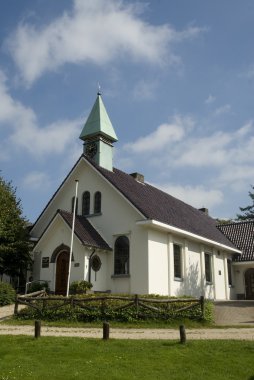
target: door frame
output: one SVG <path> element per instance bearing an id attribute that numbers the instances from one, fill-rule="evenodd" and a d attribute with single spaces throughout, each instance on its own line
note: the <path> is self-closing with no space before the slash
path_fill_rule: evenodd
<path id="1" fill-rule="evenodd" d="M 68 278 L 69 260 L 69 251 L 64 249 L 59 252 L 58 252 L 55 263 L 56 263 L 55 270 L 55 294 L 61 294 L 66 295 L 67 289 Z M 59 287 L 59 283 L 61 278 L 61 273 L 59 273 L 58 274 L 60 262 L 59 264 L 59 258 L 63 255 L 65 255 L 66 256 L 68 265 L 67 266 L 67 270 L 65 275 L 65 279 L 64 279 L 66 284 L 65 288 L 66 288 L 64 292 L 63 287 Z"/>

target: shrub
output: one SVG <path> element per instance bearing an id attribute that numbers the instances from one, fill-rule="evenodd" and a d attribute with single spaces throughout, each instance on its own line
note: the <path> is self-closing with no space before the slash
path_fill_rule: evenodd
<path id="1" fill-rule="evenodd" d="M 36 282 L 33 282 L 28 286 L 27 293 L 31 293 L 45 289 L 45 290 L 48 294 L 50 291 L 49 285 L 47 281 L 39 282 L 40 281 Z"/>
<path id="2" fill-rule="evenodd" d="M 70 288 L 70 293 L 73 294 L 86 294 L 88 289 L 89 291 L 93 286 L 90 282 L 86 281 L 75 281 L 71 283 Z"/>
<path id="3" fill-rule="evenodd" d="M 15 301 L 16 293 L 12 286 L 8 283 L 2 282 L 0 282 L 0 306 L 8 305 L 14 303 Z"/>
<path id="4" fill-rule="evenodd" d="M 18 317 L 21 319 L 35 319 L 39 318 L 46 321 L 51 321 L 64 320 L 85 322 L 100 321 L 114 321 L 123 322 L 146 321 L 161 321 L 170 322 L 184 319 L 189 320 L 209 322 L 212 320 L 212 304 L 209 300 L 205 302 L 205 314 L 203 319 L 200 306 L 198 305 L 191 309 L 185 309 L 186 303 L 179 301 L 170 303 L 170 306 L 149 302 L 151 308 L 143 307 L 147 304 L 139 304 L 138 308 L 133 304 L 128 306 L 129 300 L 127 297 L 126 300 L 113 298 L 103 300 L 105 295 L 98 294 L 88 295 L 84 294 L 69 298 L 63 297 L 61 298 L 52 296 L 48 301 L 46 297 L 35 302 L 38 309 L 28 308 L 21 310 Z M 166 297 L 155 296 L 148 295 L 141 298 L 158 299 L 164 300 Z M 184 310 L 179 311 L 180 308 Z"/>

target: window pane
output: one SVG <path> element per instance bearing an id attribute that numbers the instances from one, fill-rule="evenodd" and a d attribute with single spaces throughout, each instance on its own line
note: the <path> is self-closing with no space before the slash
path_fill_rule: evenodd
<path id="1" fill-rule="evenodd" d="M 206 253 L 205 254 L 205 277 L 207 282 L 212 282 L 211 265 L 211 255 Z"/>
<path id="2" fill-rule="evenodd" d="M 116 274 L 129 274 L 129 241 L 128 237 L 124 236 L 121 236 L 116 239 L 115 246 L 115 252 L 114 273 Z"/>
<path id="3" fill-rule="evenodd" d="M 100 213 L 101 211 L 101 194 L 100 192 L 96 192 L 95 194 L 94 201 L 94 213 Z"/>
<path id="4" fill-rule="evenodd" d="M 82 215 L 85 216 L 90 214 L 90 192 L 86 191 L 83 193 L 82 206 Z"/>
<path id="5" fill-rule="evenodd" d="M 181 246 L 174 244 L 174 277 L 177 278 L 182 278 L 181 267 Z"/>

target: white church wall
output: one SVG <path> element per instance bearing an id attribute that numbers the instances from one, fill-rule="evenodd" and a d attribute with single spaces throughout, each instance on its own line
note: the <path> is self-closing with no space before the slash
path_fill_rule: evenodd
<path id="1" fill-rule="evenodd" d="M 56 263 L 51 263 L 50 260 L 54 250 L 62 244 L 66 245 L 66 246 L 70 248 L 71 232 L 67 225 L 62 221 L 60 216 L 56 218 L 51 227 L 48 231 L 47 230 L 35 248 L 34 256 L 36 272 L 37 273 L 33 272 L 33 280 L 44 280 L 48 281 L 51 291 L 55 291 L 55 279 Z M 74 236 L 73 247 L 73 252 L 74 260 L 71 265 L 71 269 L 70 284 L 74 281 L 80 280 L 84 280 L 84 259 L 88 252 L 85 247 L 81 245 L 80 241 Z M 46 268 L 42 268 L 42 262 L 43 258 L 49 258 L 49 266 Z"/>
<path id="2" fill-rule="evenodd" d="M 148 275 L 149 277 L 148 270 L 148 231 L 139 226 L 134 225 L 131 236 L 131 242 L 130 271 L 131 279 L 130 292 L 133 294 L 149 294 Z"/>
<path id="3" fill-rule="evenodd" d="M 202 282 L 201 257 L 201 253 L 200 244 L 191 241 L 185 242 L 186 248 L 186 274 L 184 282 L 184 286 L 185 294 L 188 295 L 199 298 L 203 293 Z"/>
<path id="4" fill-rule="evenodd" d="M 168 295 L 168 237 L 166 233 L 159 231 L 149 230 L 148 237 L 148 272 L 149 284 L 148 293 L 153 294 Z"/>
<path id="5" fill-rule="evenodd" d="M 225 265 L 225 260 L 224 256 L 220 251 L 214 250 L 213 254 L 214 260 L 214 297 L 218 300 L 223 300 L 228 298 L 228 296 L 226 292 L 228 291 L 228 283 L 227 285 L 228 277 L 226 271 L 227 271 L 227 267 Z"/>
<path id="6" fill-rule="evenodd" d="M 90 281 L 93 285 L 93 286 L 92 290 L 95 291 L 104 292 L 111 289 L 108 288 L 107 273 L 107 258 L 108 252 L 101 252 L 97 250 L 95 253 L 100 258 L 101 262 L 101 266 L 100 270 L 96 272 L 91 268 Z M 89 264 L 87 264 L 87 273 L 89 269 Z M 87 281 L 88 279 L 88 274 L 86 277 Z M 89 260 L 86 261 L 89 263 Z"/>

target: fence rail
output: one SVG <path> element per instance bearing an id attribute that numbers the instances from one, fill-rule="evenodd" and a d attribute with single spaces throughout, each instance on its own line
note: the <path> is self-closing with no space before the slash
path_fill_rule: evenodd
<path id="1" fill-rule="evenodd" d="M 18 305 L 21 304 L 34 309 L 41 315 L 46 310 L 56 310 L 68 305 L 72 308 L 78 308 L 81 313 L 91 312 L 91 311 L 100 309 L 102 317 L 109 309 L 114 312 L 119 312 L 123 310 L 133 310 L 138 315 L 140 315 L 151 312 L 161 316 L 178 315 L 185 311 L 198 308 L 202 318 L 204 318 L 204 298 L 202 295 L 198 300 L 197 298 L 175 299 L 166 299 L 146 298 L 138 295 L 124 296 L 113 296 L 109 295 L 105 296 L 92 296 L 80 297 L 78 298 L 74 296 L 70 297 L 66 297 L 48 296 L 45 291 L 40 291 L 20 296 L 17 296 L 16 300 L 14 313 L 18 315 Z"/>

